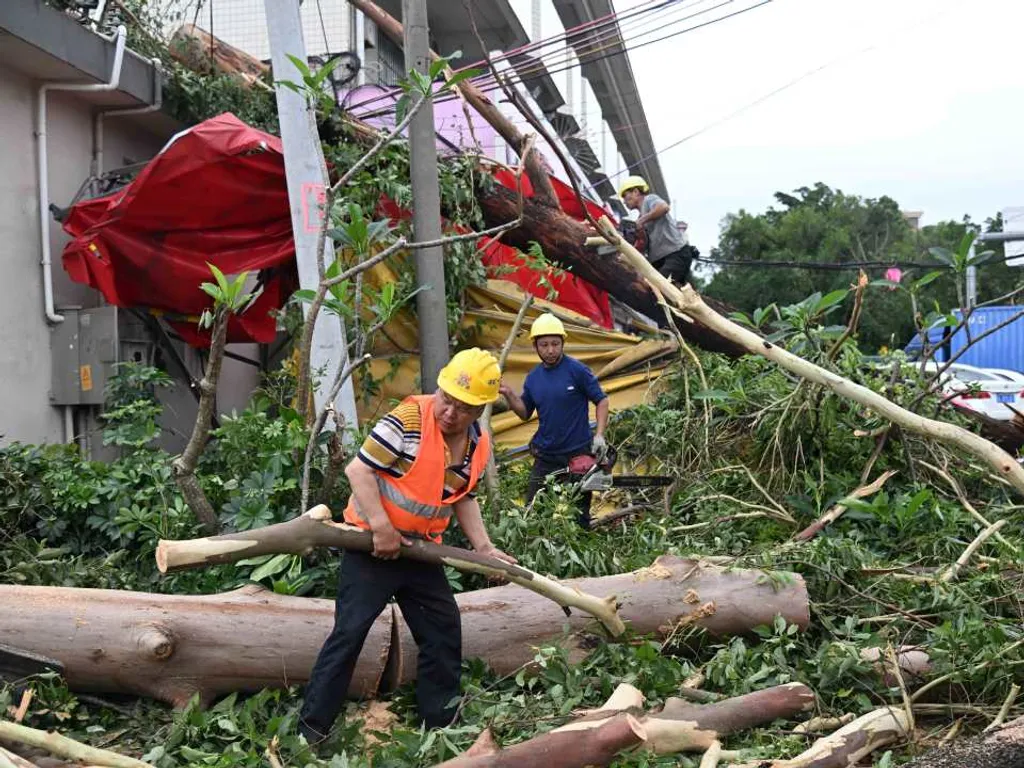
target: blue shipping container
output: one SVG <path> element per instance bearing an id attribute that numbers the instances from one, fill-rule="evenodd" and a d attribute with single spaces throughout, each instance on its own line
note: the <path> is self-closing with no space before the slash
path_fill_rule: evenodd
<path id="1" fill-rule="evenodd" d="M 971 339 L 977 339 L 980 335 L 1004 322 L 1016 317 L 1012 322 L 977 341 L 958 358 L 956 362 L 977 367 L 1009 369 L 1024 373 L 1024 306 L 994 306 L 975 309 L 968 320 Z M 943 344 L 942 339 L 946 327 L 933 327 L 927 330 L 929 345 L 941 344 L 934 355 L 935 361 L 944 362 L 968 345 L 968 331 L 963 327 Z M 920 336 L 915 336 L 904 349 L 911 357 L 921 352 Z"/>

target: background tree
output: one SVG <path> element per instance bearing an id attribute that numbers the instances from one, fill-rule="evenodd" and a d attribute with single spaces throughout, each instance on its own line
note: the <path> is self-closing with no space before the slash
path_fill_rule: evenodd
<path id="1" fill-rule="evenodd" d="M 1002 231 L 1001 215 L 987 220 L 983 228 L 965 217 L 963 221 L 944 221 L 915 231 L 907 224 L 896 201 L 886 196 L 876 199 L 847 194 L 819 182 L 812 187 L 801 187 L 791 194 L 779 192 L 774 195 L 779 204 L 758 215 L 742 210 L 726 217 L 718 247 L 712 250 L 711 257 L 722 262 L 750 262 L 721 264 L 707 285 L 706 293 L 748 313 L 773 303 L 780 306 L 794 304 L 816 292 L 826 295 L 835 290 L 849 288 L 858 275 L 854 263 L 875 262 L 879 265 L 865 270 L 872 279 L 883 279 L 888 265 L 915 263 L 936 266 L 903 269 L 904 280 L 919 278 L 940 265 L 928 252 L 933 246 L 954 250 L 966 231 Z M 915 332 L 909 297 L 904 291 L 873 291 L 867 296 L 858 334 L 861 348 L 869 354 L 884 346 L 903 347 Z M 979 269 L 979 302 L 1005 294 L 1024 278 L 1024 271 L 1004 265 L 1002 245 L 996 245 L 994 257 Z M 953 273 L 943 275 L 921 290 L 921 304 L 926 313 L 936 305 L 947 308 L 959 306 Z M 833 270 L 775 266 L 779 263 L 852 265 L 850 269 Z"/>

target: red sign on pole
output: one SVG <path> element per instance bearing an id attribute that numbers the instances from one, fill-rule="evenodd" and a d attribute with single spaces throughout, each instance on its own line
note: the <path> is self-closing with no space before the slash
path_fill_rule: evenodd
<path id="1" fill-rule="evenodd" d="M 302 210 L 304 231 L 308 233 L 314 233 L 319 231 L 323 221 L 326 198 L 325 188 L 322 183 L 302 183 Z"/>

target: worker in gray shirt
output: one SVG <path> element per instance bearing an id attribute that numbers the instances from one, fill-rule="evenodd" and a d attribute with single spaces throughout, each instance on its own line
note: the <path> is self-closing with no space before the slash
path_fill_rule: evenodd
<path id="1" fill-rule="evenodd" d="M 687 236 L 680 230 L 670 212 L 670 205 L 656 194 L 650 192 L 647 182 L 641 176 L 628 176 L 621 185 L 619 193 L 628 208 L 639 211 L 640 215 L 636 222 L 637 228 L 645 233 L 647 259 L 664 276 L 682 284 L 688 281 L 693 249 L 688 245 Z"/>

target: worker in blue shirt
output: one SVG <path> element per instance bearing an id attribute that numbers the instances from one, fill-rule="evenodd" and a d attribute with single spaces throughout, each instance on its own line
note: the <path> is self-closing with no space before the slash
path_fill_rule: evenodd
<path id="1" fill-rule="evenodd" d="M 572 457 L 590 452 L 601 459 L 608 448 L 604 435 L 609 413 L 609 401 L 591 370 L 578 360 L 564 354 L 565 329 L 561 321 L 552 313 L 546 313 L 535 319 L 529 336 L 541 361 L 526 377 L 522 397 L 503 383 L 499 389 L 513 411 L 525 421 L 537 411 L 539 426 L 529 448 L 535 459 L 526 494 L 526 503 L 530 502 L 550 474 L 567 468 Z M 590 528 L 591 493 L 584 493 L 579 504 L 581 527 Z M 592 438 L 589 423 L 589 402 L 596 405 L 596 429 Z"/>

